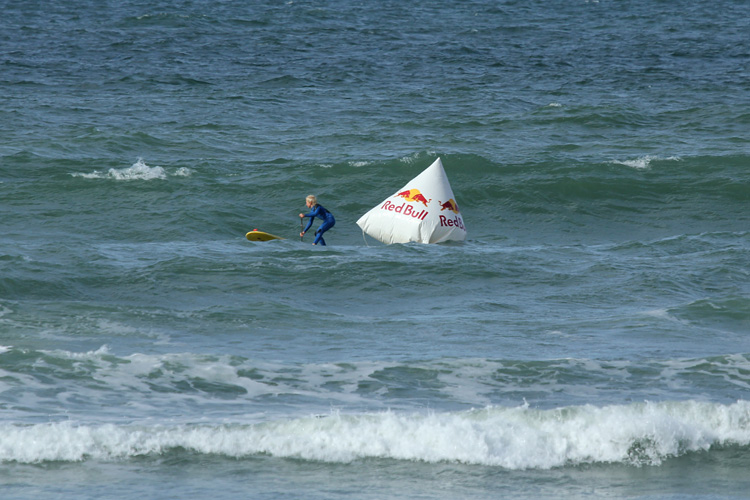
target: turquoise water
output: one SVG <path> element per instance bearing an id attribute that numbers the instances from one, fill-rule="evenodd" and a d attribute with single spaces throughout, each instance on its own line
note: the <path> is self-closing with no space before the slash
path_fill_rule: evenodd
<path id="1" fill-rule="evenodd" d="M 0 221 L 0 477 L 4 498 L 439 498 L 552 497 L 731 498 L 748 490 L 750 354 L 750 45 L 745 26 L 750 10 L 745 2 L 489 2 L 484 0 L 411 5 L 407 2 L 128 2 L 0 2 Z M 354 221 L 441 157 L 468 230 L 466 243 L 383 245 L 363 235 Z M 299 214 L 311 192 L 337 217 L 324 249 L 299 241 Z M 285 237 L 283 241 L 251 244 L 243 235 L 254 227 Z"/>

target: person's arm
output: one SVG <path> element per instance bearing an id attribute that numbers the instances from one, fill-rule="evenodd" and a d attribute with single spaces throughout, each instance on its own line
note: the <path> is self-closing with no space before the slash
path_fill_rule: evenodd
<path id="1" fill-rule="evenodd" d="M 307 225 L 303 231 L 303 233 L 305 233 L 309 230 L 313 223 L 314 218 L 312 217 L 311 216 Z"/>
<path id="2" fill-rule="evenodd" d="M 315 217 L 319 215 L 320 209 L 320 205 L 316 205 L 315 209 L 313 209 L 310 213 L 306 214 L 302 214 L 304 218 L 305 217 L 310 217 L 309 221 L 307 225 L 303 231 L 303 233 L 305 233 L 309 230 L 313 223 Z"/>

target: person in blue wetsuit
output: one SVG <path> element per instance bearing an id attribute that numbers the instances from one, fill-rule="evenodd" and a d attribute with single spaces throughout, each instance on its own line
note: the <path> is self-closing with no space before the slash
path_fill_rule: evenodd
<path id="1" fill-rule="evenodd" d="M 325 241 L 323 237 L 323 233 L 331 228 L 335 225 L 335 220 L 333 215 L 321 205 L 317 204 L 316 196 L 310 194 L 306 199 L 306 205 L 311 211 L 310 213 L 306 214 L 299 213 L 300 218 L 309 217 L 310 220 L 305 228 L 300 234 L 301 238 L 309 230 L 316 216 L 321 219 L 324 220 L 315 233 L 317 235 L 312 245 L 316 245 L 319 243 L 324 246 L 326 245 Z"/>

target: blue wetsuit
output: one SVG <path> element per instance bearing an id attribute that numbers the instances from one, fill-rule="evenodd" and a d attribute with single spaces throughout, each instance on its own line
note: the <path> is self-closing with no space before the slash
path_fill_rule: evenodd
<path id="1" fill-rule="evenodd" d="M 321 205 L 318 204 L 313 207 L 311 212 L 303 216 L 311 218 L 304 230 L 305 234 L 312 225 L 315 217 L 322 218 L 323 222 L 316 231 L 316 237 L 314 241 L 314 245 L 319 243 L 324 246 L 326 245 L 325 241 L 323 238 L 323 233 L 335 225 L 335 220 L 333 215 Z"/>

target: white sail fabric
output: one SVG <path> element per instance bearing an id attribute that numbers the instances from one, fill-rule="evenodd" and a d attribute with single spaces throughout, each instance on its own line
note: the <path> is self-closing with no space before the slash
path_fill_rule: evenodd
<path id="1" fill-rule="evenodd" d="M 362 216 L 357 222 L 364 232 L 383 243 L 405 243 L 409 242 L 434 243 L 449 241 L 463 241 L 466 236 L 466 229 L 457 204 L 439 157 L 430 166 L 391 196 Z"/>

